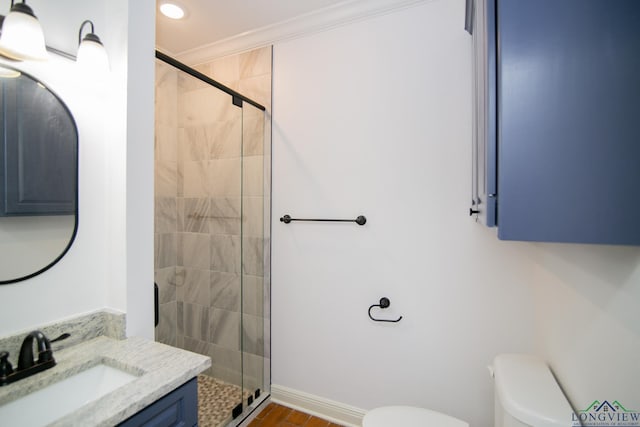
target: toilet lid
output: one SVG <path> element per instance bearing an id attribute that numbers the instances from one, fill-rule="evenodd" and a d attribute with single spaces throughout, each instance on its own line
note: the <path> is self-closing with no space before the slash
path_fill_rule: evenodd
<path id="1" fill-rule="evenodd" d="M 385 406 L 370 411 L 363 417 L 363 427 L 394 427 L 398 426 L 409 427 L 469 427 L 468 423 L 452 417 L 433 411 L 427 409 L 407 406 Z"/>

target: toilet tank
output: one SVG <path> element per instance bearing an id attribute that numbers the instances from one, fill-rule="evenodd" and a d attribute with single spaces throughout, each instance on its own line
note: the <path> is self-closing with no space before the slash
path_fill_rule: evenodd
<path id="1" fill-rule="evenodd" d="M 495 402 L 494 427 L 562 427 L 573 426 L 573 411 L 546 363 L 536 356 L 523 354 L 502 354 L 495 357 L 493 367 Z"/>

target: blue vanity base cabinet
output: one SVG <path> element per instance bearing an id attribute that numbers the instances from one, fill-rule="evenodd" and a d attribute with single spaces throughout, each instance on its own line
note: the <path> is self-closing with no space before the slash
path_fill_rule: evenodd
<path id="1" fill-rule="evenodd" d="M 197 379 L 194 378 L 128 419 L 119 425 L 119 427 L 192 427 L 197 426 L 198 418 Z"/>
<path id="2" fill-rule="evenodd" d="M 487 108 L 482 136 L 486 137 L 486 181 L 497 176 L 495 222 L 500 240 L 640 245 L 640 53 L 638 26 L 640 19 L 640 0 L 475 0 L 488 15 L 485 19 L 486 95 L 479 108 Z M 491 205 L 484 208 L 491 214 Z M 495 123 L 497 132 L 490 131 Z"/>

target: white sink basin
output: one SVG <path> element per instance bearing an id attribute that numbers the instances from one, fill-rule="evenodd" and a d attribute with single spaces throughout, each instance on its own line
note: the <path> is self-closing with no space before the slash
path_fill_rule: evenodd
<path id="1" fill-rule="evenodd" d="M 0 406 L 0 425 L 12 425 L 24 427 L 39 427 L 44 426 L 70 413 L 86 404 L 102 397 L 114 390 L 136 379 L 136 376 L 106 365 L 100 364 L 39 390 L 29 394 L 15 401 Z"/>

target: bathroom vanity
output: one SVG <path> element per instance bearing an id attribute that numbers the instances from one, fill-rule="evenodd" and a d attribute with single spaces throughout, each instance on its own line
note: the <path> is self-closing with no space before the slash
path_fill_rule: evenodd
<path id="1" fill-rule="evenodd" d="M 119 339 L 105 335 L 109 328 L 102 327 L 97 331 L 86 333 L 82 327 L 83 321 L 76 321 L 79 331 L 73 330 L 73 326 L 43 327 L 43 332 L 52 337 L 61 330 L 71 330 L 71 338 L 66 348 L 54 349 L 55 367 L 0 388 L 0 419 L 9 425 L 34 426 L 114 426 L 119 425 L 130 427 L 143 425 L 150 426 L 170 425 L 182 421 L 186 427 L 197 425 L 197 391 L 196 376 L 211 366 L 211 358 L 140 338 Z M 13 357 L 14 353 L 12 338 L 0 339 L 0 344 L 8 348 Z M 85 375 L 96 369 L 103 369 L 98 379 Z M 116 377 L 125 378 L 122 382 L 114 385 L 109 383 L 120 380 Z"/>

